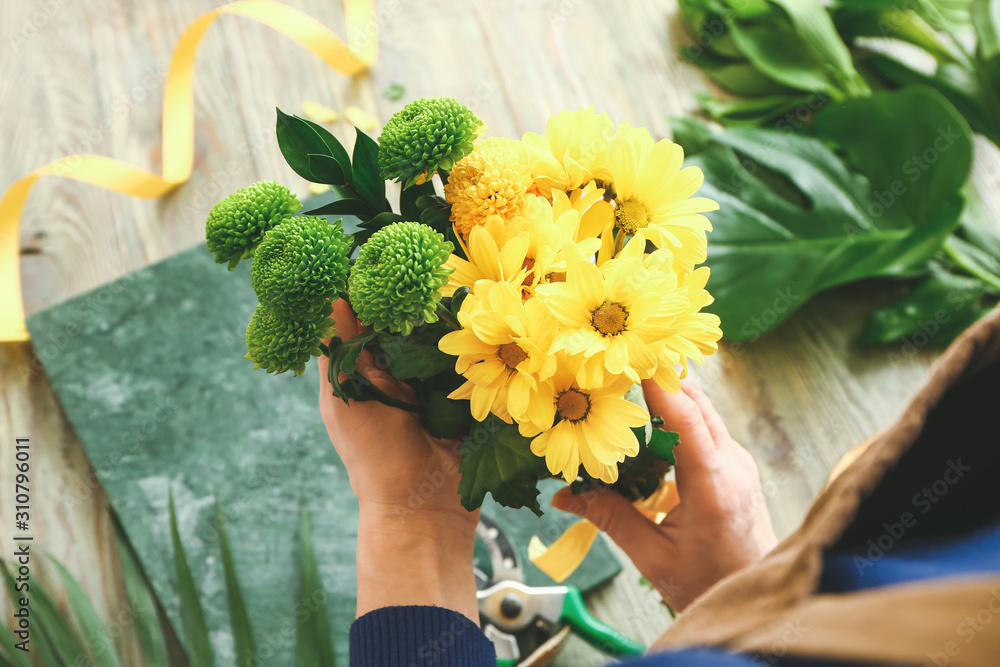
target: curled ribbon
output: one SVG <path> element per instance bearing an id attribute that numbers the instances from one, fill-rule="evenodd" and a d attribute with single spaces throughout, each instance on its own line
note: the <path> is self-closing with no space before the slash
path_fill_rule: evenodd
<path id="1" fill-rule="evenodd" d="M 22 213 L 32 186 L 42 176 L 53 175 L 85 182 L 121 193 L 143 198 L 160 198 L 188 180 L 192 172 L 194 160 L 194 136 L 193 73 L 197 49 L 206 31 L 221 15 L 234 14 L 253 19 L 283 34 L 318 56 L 335 69 L 350 76 L 365 72 L 377 59 L 377 42 L 368 29 L 376 25 L 373 0 L 345 0 L 347 33 L 362 37 L 356 43 L 349 38 L 347 45 L 320 22 L 297 10 L 272 0 L 242 0 L 219 7 L 200 16 L 185 29 L 173 51 L 165 83 L 162 120 L 162 176 L 108 157 L 93 155 L 70 155 L 43 166 L 16 181 L 0 199 L 0 341 L 28 341 L 20 283 L 19 258 L 19 226 Z"/>
<path id="2" fill-rule="evenodd" d="M 546 548 L 537 536 L 533 536 L 529 544 L 528 551 L 530 561 L 556 582 L 563 582 L 580 566 L 600 532 L 597 526 L 584 518 L 570 527 L 554 542 Z M 659 524 L 668 513 L 679 504 L 675 481 L 664 481 L 655 493 L 645 500 L 636 501 L 634 505 L 639 511 L 654 523 Z"/>

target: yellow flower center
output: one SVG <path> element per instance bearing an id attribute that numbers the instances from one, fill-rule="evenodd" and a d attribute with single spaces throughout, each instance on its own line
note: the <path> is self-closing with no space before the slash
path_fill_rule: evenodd
<path id="1" fill-rule="evenodd" d="M 604 337 L 617 335 L 625 330 L 628 316 L 628 310 L 618 303 L 606 301 L 592 312 L 592 327 Z"/>
<path id="2" fill-rule="evenodd" d="M 563 419 L 573 422 L 578 422 L 586 418 L 590 411 L 591 404 L 589 395 L 576 389 L 570 389 L 560 394 L 557 400 L 557 408 L 559 413 Z"/>
<path id="3" fill-rule="evenodd" d="M 617 226 L 626 234 L 630 235 L 634 234 L 639 230 L 645 228 L 649 224 L 648 211 L 645 205 L 640 202 L 633 199 L 623 201 L 616 201 L 614 213 Z"/>
<path id="4" fill-rule="evenodd" d="M 520 347 L 515 342 L 511 342 L 499 346 L 497 355 L 510 371 L 515 370 L 520 363 L 528 358 L 528 354 Z"/>

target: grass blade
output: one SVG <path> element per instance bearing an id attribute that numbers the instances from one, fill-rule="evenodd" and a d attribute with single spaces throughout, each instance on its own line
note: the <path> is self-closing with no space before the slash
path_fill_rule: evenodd
<path id="1" fill-rule="evenodd" d="M 326 608 L 326 597 L 320 578 L 313 544 L 310 517 L 303 503 L 300 509 L 300 567 L 299 604 L 305 609 L 311 611 L 299 625 L 297 635 L 297 667 L 333 666 L 335 661 Z"/>
<path id="2" fill-rule="evenodd" d="M 126 591 L 146 667 L 170 667 L 163 630 L 155 599 L 129 545 L 123 536 L 119 536 L 119 550 Z"/>
<path id="3" fill-rule="evenodd" d="M 216 520 L 219 536 L 219 544 L 225 577 L 228 606 L 236 656 L 235 664 L 239 667 L 252 667 L 258 663 L 255 657 L 255 644 L 252 629 L 236 572 L 226 530 L 226 518 L 216 497 Z"/>
<path id="4" fill-rule="evenodd" d="M 26 653 L 14 647 L 17 640 L 16 640 L 10 630 L 2 623 L 0 623 L 0 666 L 5 667 L 34 667 Z M 5 653 L 13 663 L 7 661 L 3 656 Z"/>
<path id="5" fill-rule="evenodd" d="M 97 663 L 107 667 L 120 667 L 120 662 L 114 645 L 101 618 L 97 614 L 88 596 L 76 580 L 63 565 L 53 558 L 49 557 L 49 561 L 53 564 L 64 586 L 72 613 L 85 637 L 86 643 Z"/>
<path id="6" fill-rule="evenodd" d="M 28 596 L 31 600 L 30 606 L 36 629 L 32 637 L 32 644 L 39 655 L 43 665 L 58 665 L 64 663 L 71 664 L 87 653 L 74 629 L 64 619 L 45 591 L 33 576 L 28 579 L 29 590 L 18 592 L 14 579 L 4 562 L 0 560 L 0 569 L 7 585 L 8 595 L 11 599 Z"/>
<path id="7" fill-rule="evenodd" d="M 172 491 L 169 498 L 170 528 L 174 559 L 180 598 L 182 622 L 190 664 L 200 667 L 214 667 L 214 657 L 209 638 L 204 613 L 196 586 L 186 556 L 179 532 Z"/>

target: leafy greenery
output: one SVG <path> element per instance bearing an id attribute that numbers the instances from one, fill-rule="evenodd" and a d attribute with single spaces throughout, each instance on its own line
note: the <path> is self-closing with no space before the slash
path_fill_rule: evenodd
<path id="1" fill-rule="evenodd" d="M 935 326 L 934 345 L 944 345 L 964 326 L 995 303 L 1000 292 L 1000 241 L 995 226 L 965 206 L 973 151 L 972 130 L 1000 140 L 1000 46 L 997 41 L 1000 0 L 928 0 L 902 4 L 885 0 L 839 0 L 828 7 L 815 0 L 682 0 L 681 7 L 697 43 L 684 54 L 738 99 L 702 98 L 703 109 L 729 129 L 720 132 L 687 120 L 676 122 L 676 138 L 706 174 L 705 195 L 720 200 L 721 210 L 711 216 L 715 228 L 709 245 L 710 285 L 727 339 L 751 340 L 773 328 L 820 290 L 876 276 L 911 280 L 912 290 L 873 316 L 865 337 L 873 341 L 899 340 L 921 331 L 923 308 L 914 309 L 913 299 L 929 299 L 927 307 L 954 326 Z M 866 47 L 859 40 L 870 37 L 896 39 L 923 49 L 937 64 L 930 75 Z M 978 37 L 975 53 L 967 52 L 956 34 L 973 26 Z M 970 285 L 982 286 L 974 298 L 956 298 L 945 286 Z"/>
<path id="2" fill-rule="evenodd" d="M 490 492 L 496 502 L 511 508 L 529 507 L 539 517 L 542 513 L 537 497 L 539 493 L 537 483 L 540 478 L 549 476 L 544 459 L 533 454 L 530 449 L 530 439 L 520 435 L 516 424 L 508 424 L 491 414 L 484 422 L 473 422 L 461 447 L 461 459 L 460 470 L 462 474 L 459 489 L 463 506 L 470 511 L 481 506 L 486 494 Z"/>
<path id="3" fill-rule="evenodd" d="M 53 601 L 48 588 L 29 574 L 28 591 L 20 591 L 6 562 L 0 559 L 0 568 L 9 601 L 29 596 L 32 622 L 31 651 L 38 657 L 39 663 L 33 663 L 28 654 L 14 647 L 18 640 L 0 623 L 0 666 L 33 667 L 37 664 L 52 667 L 88 664 L 116 667 L 128 663 L 118 652 L 107 629 L 84 590 L 60 562 L 48 558 L 63 587 L 69 613 L 63 613 Z M 300 603 L 308 605 L 309 613 L 298 626 L 297 665 L 335 665 L 323 589 L 319 576 L 308 513 L 303 506 L 300 513 Z M 119 544 L 123 577 L 130 606 L 127 610 L 137 633 L 144 663 L 148 667 L 167 667 L 171 664 L 166 647 L 169 630 L 165 619 L 158 610 L 154 595 L 125 539 L 121 538 Z M 173 498 L 171 494 L 169 522 L 181 605 L 182 622 L 190 664 L 201 667 L 215 663 L 201 602 L 180 538 Z M 259 664 L 254 637 L 229 544 L 222 508 L 216 500 L 216 521 L 236 657 L 235 665 L 242 667 Z"/>

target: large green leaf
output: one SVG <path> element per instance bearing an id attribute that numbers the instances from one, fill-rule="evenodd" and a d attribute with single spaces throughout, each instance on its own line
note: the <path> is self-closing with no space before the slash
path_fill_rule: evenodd
<path id="1" fill-rule="evenodd" d="M 217 497 L 215 502 L 216 514 L 216 526 L 218 530 L 220 550 L 226 585 L 227 600 L 235 650 L 237 667 L 255 667 L 258 663 L 253 632 L 239 582 L 229 542 L 226 526 L 227 520 L 222 511 Z"/>
<path id="2" fill-rule="evenodd" d="M 334 666 L 335 662 L 326 606 L 326 596 L 319 573 L 312 537 L 310 517 L 303 503 L 300 510 L 300 562 L 299 599 L 296 609 L 298 623 L 296 661 L 297 667 Z"/>
<path id="3" fill-rule="evenodd" d="M 936 252 L 957 223 L 962 201 L 956 194 L 931 215 L 913 226 L 904 216 L 884 214 L 864 177 L 850 173 L 840 159 L 818 140 L 784 132 L 746 128 L 717 133 L 707 141 L 704 128 L 689 120 L 675 124 L 675 136 L 682 145 L 699 148 L 689 153 L 689 163 L 703 168 L 706 179 L 701 193 L 720 202 L 720 210 L 712 215 L 714 230 L 710 236 L 708 263 L 713 272 L 708 286 L 717 301 L 708 308 L 720 316 L 725 337 L 738 340 L 754 339 L 778 324 L 819 291 L 843 283 L 880 275 L 906 275 Z"/>
<path id="4" fill-rule="evenodd" d="M 944 347 L 966 328 L 990 309 L 979 301 L 985 289 L 985 284 L 980 280 L 957 275 L 935 266 L 930 276 L 922 280 L 897 301 L 875 311 L 870 315 L 865 335 L 866 340 L 880 342 L 890 342 L 902 339 L 912 339 L 910 343 L 920 347 L 929 344 L 935 347 Z"/>
<path id="5" fill-rule="evenodd" d="M 538 500 L 537 480 L 548 472 L 543 459 L 534 455 L 530 449 L 530 439 L 521 436 L 515 424 L 508 424 L 490 414 L 484 422 L 473 422 L 461 447 L 461 459 L 460 469 L 462 476 L 459 487 L 463 506 L 470 511 L 479 508 L 488 491 L 500 505 L 513 508 L 528 507 L 538 516 L 542 513 Z"/>
<path id="6" fill-rule="evenodd" d="M 201 600 L 188 563 L 184 547 L 180 537 L 172 491 L 169 498 L 169 513 L 171 540 L 180 600 L 181 617 L 188 655 L 192 665 L 211 667 L 214 663 L 214 654 L 211 645 Z"/>
<path id="7" fill-rule="evenodd" d="M 835 143 L 846 152 L 849 165 L 868 178 L 877 200 L 889 215 L 894 214 L 897 204 L 905 211 L 910 221 L 918 224 L 938 210 L 961 189 L 972 169 L 973 141 L 970 126 L 941 93 L 924 86 L 908 86 L 896 92 L 883 91 L 866 98 L 851 99 L 829 105 L 816 116 L 813 127 L 814 134 Z"/>

